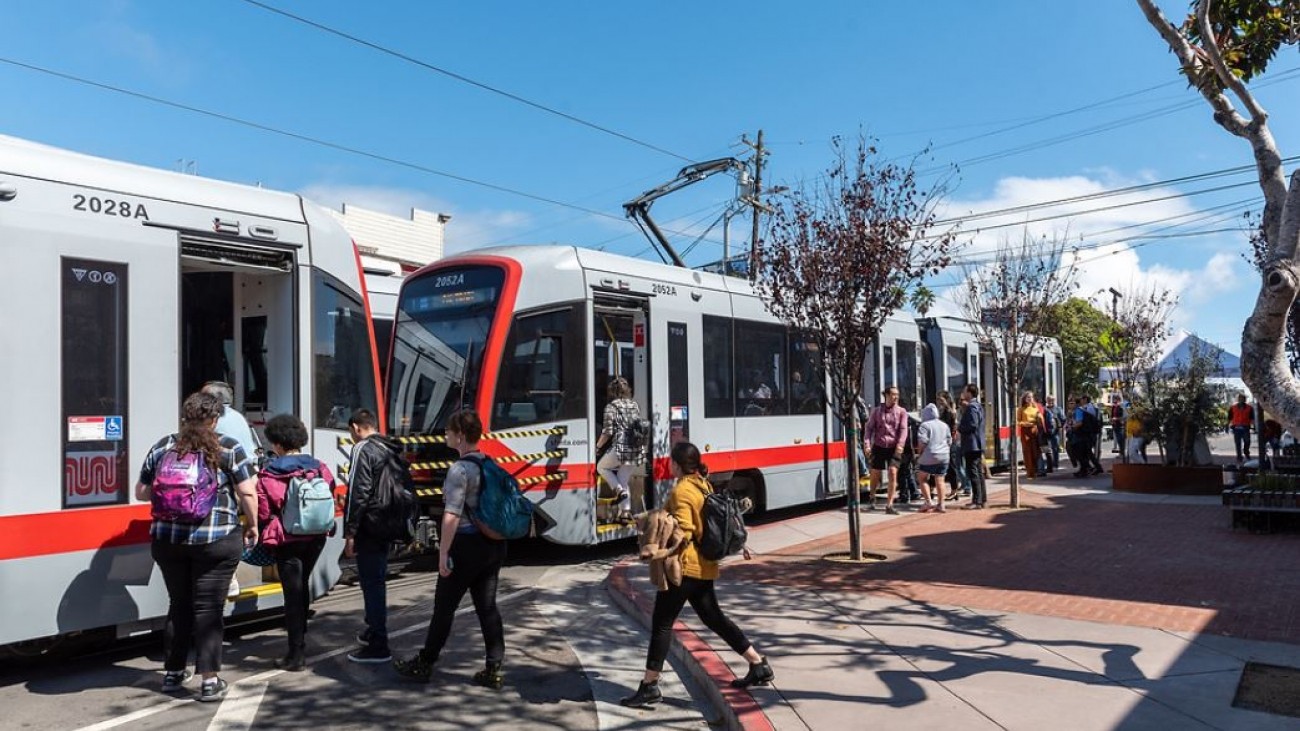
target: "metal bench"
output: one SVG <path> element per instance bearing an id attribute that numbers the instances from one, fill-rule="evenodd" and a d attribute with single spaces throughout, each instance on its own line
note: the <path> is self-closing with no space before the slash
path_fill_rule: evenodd
<path id="1" fill-rule="evenodd" d="M 1281 531 L 1293 531 L 1300 527 L 1300 481 L 1296 481 L 1293 486 L 1286 488 L 1243 486 L 1226 489 L 1222 492 L 1223 505 L 1230 508 L 1232 517 L 1232 530 L 1242 527 L 1253 533 L 1271 533 Z"/>

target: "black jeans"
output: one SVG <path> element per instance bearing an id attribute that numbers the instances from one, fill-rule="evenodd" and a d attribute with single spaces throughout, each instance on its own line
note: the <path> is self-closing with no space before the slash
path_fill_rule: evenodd
<path id="1" fill-rule="evenodd" d="M 484 639 L 487 662 L 500 664 L 504 656 L 504 635 L 502 619 L 496 601 L 500 570 L 506 555 L 506 542 L 493 540 L 476 533 L 455 535 L 449 553 L 452 567 L 450 576 L 439 576 L 435 590 L 433 611 L 422 655 L 430 663 L 436 662 L 450 634 L 455 614 L 466 592 L 470 593 Z"/>
<path id="2" fill-rule="evenodd" d="M 682 584 L 657 593 L 652 616 L 651 637 L 646 665 L 646 669 L 657 672 L 661 671 L 669 649 L 673 626 L 685 603 L 689 602 L 699 618 L 707 627 L 725 641 L 731 649 L 740 654 L 745 653 L 751 646 L 745 635 L 722 611 L 717 601 L 713 580 L 707 580 L 683 577 Z"/>
<path id="3" fill-rule="evenodd" d="M 155 540 L 152 544 L 152 557 L 160 569 L 169 595 L 169 607 L 164 630 L 165 670 L 178 671 L 186 667 L 191 645 L 196 649 L 196 671 L 200 674 L 220 671 L 224 623 L 224 608 L 232 577 L 242 555 L 242 533 L 237 529 L 229 535 L 209 544 L 176 544 Z"/>
<path id="4" fill-rule="evenodd" d="M 963 455 L 967 480 L 971 489 L 971 503 L 977 505 L 983 505 L 987 502 L 986 488 L 983 471 L 982 456 L 982 451 L 964 450 Z"/>
<path id="5" fill-rule="evenodd" d="M 289 654 L 301 656 L 305 653 L 305 636 L 307 625 L 307 616 L 311 600 L 310 579 L 315 565 L 325 545 L 325 538 L 308 541 L 287 542 L 274 548 L 276 566 L 283 591 Z"/>

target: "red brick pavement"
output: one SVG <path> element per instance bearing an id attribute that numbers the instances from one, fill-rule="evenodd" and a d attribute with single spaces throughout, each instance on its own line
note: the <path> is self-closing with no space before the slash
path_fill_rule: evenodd
<path id="1" fill-rule="evenodd" d="M 1184 631 L 1201 631 L 1233 637 L 1300 643 L 1300 535 L 1254 535 L 1230 530 L 1228 511 L 1220 506 L 1162 505 L 1074 498 L 1051 498 L 1025 491 L 1024 509 L 954 510 L 942 515 L 915 515 L 889 521 L 863 531 L 863 547 L 888 556 L 888 561 L 855 566 L 821 560 L 824 553 L 847 550 L 847 536 L 837 536 L 806 543 L 728 569 L 726 579 L 901 596 L 916 601 Z"/>

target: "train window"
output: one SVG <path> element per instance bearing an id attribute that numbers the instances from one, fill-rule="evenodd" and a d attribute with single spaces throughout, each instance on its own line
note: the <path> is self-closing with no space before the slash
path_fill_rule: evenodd
<path id="1" fill-rule="evenodd" d="M 1040 402 L 1044 398 L 1046 385 L 1045 376 L 1045 358 L 1041 356 L 1030 356 L 1028 360 L 1022 382 L 1022 392 L 1030 390 L 1036 397 Z M 1019 403 L 1019 396 L 1017 396 L 1017 406 Z"/>
<path id="2" fill-rule="evenodd" d="M 365 310 L 358 298 L 351 294 L 343 284 L 319 271 L 313 271 L 313 365 L 315 377 L 314 422 L 317 428 L 344 429 L 351 413 L 359 407 L 376 411 L 376 384 L 368 323 Z"/>
<path id="3" fill-rule="evenodd" d="M 824 407 L 825 374 L 820 346 L 812 336 L 804 332 L 794 331 L 790 333 L 790 354 L 789 414 L 820 414 Z"/>
<path id="4" fill-rule="evenodd" d="M 950 394 L 955 395 L 968 383 L 966 367 L 966 347 L 947 346 L 946 367 L 947 376 L 946 387 Z"/>
<path id="5" fill-rule="evenodd" d="M 735 321 L 736 338 L 734 380 L 736 385 L 737 407 L 737 416 L 762 416 L 784 414 L 787 410 L 785 389 L 787 348 L 785 328 L 781 326 L 741 321 Z"/>
<path id="6" fill-rule="evenodd" d="M 63 507 L 68 508 L 124 503 L 128 496 L 128 333 L 127 264 L 63 258 L 61 288 L 61 361 L 64 464 Z"/>
<path id="7" fill-rule="evenodd" d="M 585 329 L 580 307 L 571 306 L 538 314 L 516 316 L 505 345 L 492 412 L 491 427 L 496 430 L 537 423 L 584 418 L 586 414 Z"/>
<path id="8" fill-rule="evenodd" d="M 874 395 L 878 397 L 888 388 L 896 386 L 894 363 L 894 349 L 891 345 L 882 347 L 883 359 L 883 378 L 879 384 L 879 393 Z"/>
<path id="9" fill-rule="evenodd" d="M 918 389 L 917 366 L 918 362 L 917 343 L 913 341 L 897 340 L 897 380 L 896 385 L 899 390 L 900 398 L 899 403 L 910 411 L 918 410 Z"/>
<path id="10" fill-rule="evenodd" d="M 734 400 L 735 392 L 732 383 L 733 340 L 732 321 L 727 318 L 705 315 L 703 319 L 703 363 L 705 390 L 705 417 L 710 418 L 732 417 L 735 412 Z"/>

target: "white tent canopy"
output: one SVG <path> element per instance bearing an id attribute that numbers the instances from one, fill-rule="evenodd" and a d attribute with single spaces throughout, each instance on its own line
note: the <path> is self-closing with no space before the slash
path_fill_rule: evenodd
<path id="1" fill-rule="evenodd" d="M 1244 393 L 1251 397 L 1249 389 L 1241 378 L 1240 357 L 1185 330 L 1180 330 L 1169 342 L 1156 367 L 1156 374 L 1168 374 L 1174 372 L 1180 365 L 1185 365 L 1190 362 L 1192 350 L 1196 348 L 1200 353 L 1217 355 L 1220 367 L 1207 380 L 1211 385 L 1221 387 L 1234 401 L 1236 393 Z M 1104 384 L 1119 378 L 1116 367 L 1104 366 L 1098 372 L 1098 382 Z"/>

